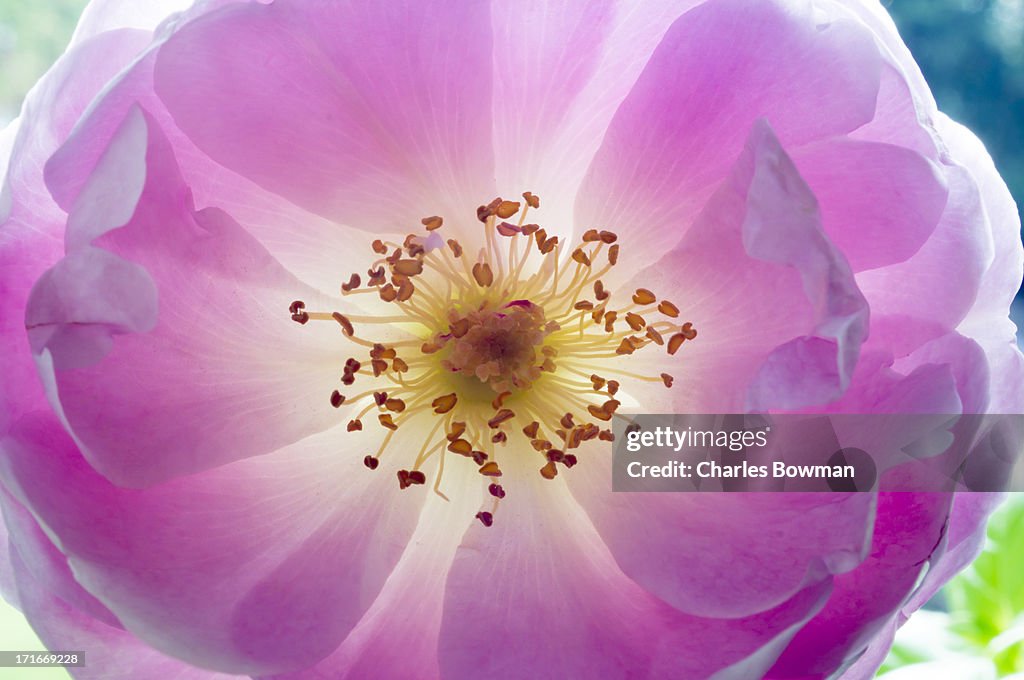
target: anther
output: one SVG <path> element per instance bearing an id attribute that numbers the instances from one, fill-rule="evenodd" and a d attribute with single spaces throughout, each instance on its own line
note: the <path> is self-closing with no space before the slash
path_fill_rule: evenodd
<path id="1" fill-rule="evenodd" d="M 457 395 L 454 393 L 449 394 L 438 397 L 433 400 L 431 405 L 435 413 L 442 414 L 449 412 L 453 409 L 457 402 Z"/>
<path id="2" fill-rule="evenodd" d="M 658 306 L 658 311 L 667 316 L 674 318 L 678 317 L 680 309 L 672 303 L 666 300 L 662 300 Z"/>
<path id="3" fill-rule="evenodd" d="M 460 438 L 450 442 L 448 449 L 450 451 L 457 454 L 469 456 L 473 452 L 472 445 L 466 440 Z"/>
<path id="4" fill-rule="evenodd" d="M 602 230 L 599 235 L 601 241 L 606 244 L 613 244 L 617 240 L 617 236 L 614 232 L 606 231 Z"/>
<path id="5" fill-rule="evenodd" d="M 493 516 L 491 512 L 482 511 L 477 513 L 475 517 L 486 527 L 491 527 L 493 524 Z"/>
<path id="6" fill-rule="evenodd" d="M 667 388 L 671 388 L 673 384 L 674 378 L 669 374 L 665 373 L 661 373 L 660 377 Z"/>
<path id="7" fill-rule="evenodd" d="M 611 246 L 608 252 L 608 260 L 609 264 L 613 266 L 617 264 L 617 260 L 619 255 L 619 245 L 616 245 Z"/>
<path id="8" fill-rule="evenodd" d="M 398 293 L 394 286 L 390 283 L 388 283 L 379 290 L 379 295 L 382 300 L 386 302 L 393 302 L 398 297 Z"/>
<path id="9" fill-rule="evenodd" d="M 595 242 L 601 239 L 597 229 L 589 229 L 582 235 L 581 240 L 584 242 Z"/>
<path id="10" fill-rule="evenodd" d="M 495 497 L 500 499 L 505 497 L 506 493 L 501 485 L 496 483 L 493 483 L 488 486 L 488 490 L 491 495 Z"/>
<path id="11" fill-rule="evenodd" d="M 447 244 L 456 258 L 461 257 L 463 251 L 462 247 L 457 240 L 453 239 L 448 239 Z"/>
<path id="12" fill-rule="evenodd" d="M 523 428 L 523 432 L 527 437 L 532 439 L 536 437 L 539 429 L 539 421 L 532 421 L 530 424 Z"/>
<path id="13" fill-rule="evenodd" d="M 681 333 L 677 333 L 670 337 L 667 347 L 667 351 L 669 355 L 674 355 L 678 350 L 686 339 L 685 335 Z"/>
<path id="14" fill-rule="evenodd" d="M 625 315 L 625 319 L 628 325 L 635 331 L 641 331 L 646 325 L 646 321 L 639 315 L 633 312 L 629 312 Z"/>
<path id="15" fill-rule="evenodd" d="M 496 429 L 505 422 L 515 417 L 515 413 L 509 409 L 501 409 L 490 419 L 488 421 L 489 428 Z"/>
<path id="16" fill-rule="evenodd" d="M 656 301 L 656 296 L 649 290 L 641 288 L 638 288 L 632 297 L 633 302 L 640 305 L 649 305 Z"/>
<path id="17" fill-rule="evenodd" d="M 429 216 L 431 217 L 426 217 L 421 220 L 421 224 L 425 226 L 428 231 L 433 231 L 439 228 L 443 225 L 443 218 L 439 216 Z"/>
<path id="18" fill-rule="evenodd" d="M 491 441 L 493 443 L 504 443 L 507 439 L 507 435 L 505 431 L 499 431 L 493 435 L 492 434 Z"/>
<path id="19" fill-rule="evenodd" d="M 482 287 L 489 287 L 493 282 L 493 273 L 489 265 L 485 263 L 477 263 L 473 265 L 472 274 L 478 285 Z"/>
<path id="20" fill-rule="evenodd" d="M 613 380 L 609 380 L 607 384 L 607 390 L 609 395 L 613 396 L 617 393 L 620 386 L 620 382 Z"/>
<path id="21" fill-rule="evenodd" d="M 335 408 L 339 408 L 345 401 L 345 397 L 338 391 L 334 390 L 330 397 L 330 401 L 331 405 Z"/>
<path id="22" fill-rule="evenodd" d="M 555 478 L 557 475 L 557 467 L 555 463 L 550 461 L 543 466 L 540 470 L 541 475 L 546 479 L 550 480 Z"/>
<path id="23" fill-rule="evenodd" d="M 372 249 L 375 253 L 383 255 L 387 253 L 387 247 L 382 240 L 378 239 L 373 241 L 371 245 Z"/>
<path id="24" fill-rule="evenodd" d="M 660 346 L 664 344 L 664 340 L 662 336 L 653 326 L 649 326 L 646 332 L 646 336 L 650 339 L 656 344 Z"/>
<path id="25" fill-rule="evenodd" d="M 572 259 L 582 265 L 589 267 L 591 262 L 589 257 L 582 249 L 578 248 L 572 252 Z"/>
<path id="26" fill-rule="evenodd" d="M 617 312 L 613 311 L 607 311 L 604 316 L 604 330 L 609 333 L 612 333 L 614 330 L 614 324 L 617 319 Z"/>
<path id="27" fill-rule="evenodd" d="M 424 266 L 422 261 L 417 259 L 403 259 L 394 264 L 393 271 L 404 276 L 415 276 L 421 274 Z"/>
<path id="28" fill-rule="evenodd" d="M 291 314 L 291 319 L 301 325 L 306 324 L 310 319 L 309 315 L 305 310 L 305 303 L 299 300 L 296 300 L 288 307 Z"/>
<path id="29" fill-rule="evenodd" d="M 362 430 L 362 422 L 358 418 L 348 422 L 346 430 L 349 432 Z"/>
<path id="30" fill-rule="evenodd" d="M 383 406 L 386 401 L 388 397 L 387 392 L 383 391 L 373 392 L 373 396 L 376 406 Z"/>
<path id="31" fill-rule="evenodd" d="M 361 279 L 359 275 L 354 272 L 350 277 L 348 283 L 341 284 L 341 290 L 346 293 L 354 289 L 358 288 L 361 284 Z"/>
<path id="32" fill-rule="evenodd" d="M 412 470 L 407 473 L 407 478 L 410 484 L 414 484 L 421 485 L 425 483 L 426 479 L 425 475 L 422 471 L 416 470 Z"/>
<path id="33" fill-rule="evenodd" d="M 481 451 L 473 450 L 471 456 L 472 458 L 477 465 L 480 466 L 484 464 L 488 457 L 485 452 Z"/>
<path id="34" fill-rule="evenodd" d="M 378 415 L 378 419 L 381 425 L 386 428 L 390 430 L 397 430 L 398 426 L 394 422 L 392 417 L 390 413 L 384 413 Z"/>
<path id="35" fill-rule="evenodd" d="M 385 401 L 384 405 L 386 409 L 393 412 L 400 413 L 404 411 L 406 407 L 405 403 L 402 399 L 394 398 L 390 398 Z"/>
<path id="36" fill-rule="evenodd" d="M 520 203 L 511 201 L 502 201 L 494 210 L 494 214 L 501 219 L 509 218 L 518 212 L 520 208 Z"/>
<path id="37" fill-rule="evenodd" d="M 521 232 L 519 227 L 508 222 L 502 222 L 495 226 L 497 231 L 501 236 L 508 237 L 513 236 Z"/>
<path id="38" fill-rule="evenodd" d="M 379 459 L 371 455 L 366 455 L 363 460 L 364 466 L 371 470 L 375 470 L 379 465 Z"/>
<path id="39" fill-rule="evenodd" d="M 447 439 L 450 441 L 454 441 L 460 437 L 467 429 L 466 422 L 456 421 L 451 423 L 451 430 L 447 434 Z"/>
<path id="40" fill-rule="evenodd" d="M 522 194 L 522 196 L 525 201 L 531 208 L 538 209 L 540 205 L 540 201 L 539 197 L 528 191 Z"/>
<path id="41" fill-rule="evenodd" d="M 354 336 L 354 330 L 353 326 L 347 317 L 337 312 L 333 312 L 332 316 L 336 322 L 340 325 L 346 335 L 350 337 Z"/>
<path id="42" fill-rule="evenodd" d="M 478 470 L 481 475 L 493 477 L 499 477 L 503 475 L 497 463 L 493 461 L 484 463 Z"/>
<path id="43" fill-rule="evenodd" d="M 449 329 L 453 337 L 460 338 L 464 336 L 469 330 L 471 326 L 469 319 L 465 318 L 461 318 L 449 324 Z"/>

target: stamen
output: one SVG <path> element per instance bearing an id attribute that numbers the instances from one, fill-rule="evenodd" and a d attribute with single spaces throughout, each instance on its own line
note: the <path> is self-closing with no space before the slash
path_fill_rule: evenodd
<path id="1" fill-rule="evenodd" d="M 346 426 L 348 433 L 363 430 L 362 419 L 374 413 L 385 434 L 376 454 L 363 457 L 365 468 L 378 469 L 397 429 L 427 434 L 417 455 L 393 468 L 401 489 L 428 483 L 422 468 L 431 457 L 438 456 L 432 488 L 445 501 L 440 486 L 449 453 L 458 455 L 450 464 L 475 464 L 493 504 L 475 515 L 486 526 L 491 526 L 506 487 L 492 480 L 502 476 L 500 456 L 538 456 L 539 475 L 550 480 L 579 462 L 574 452 L 590 441 L 611 442 L 615 436 L 605 424 L 617 416 L 619 379 L 675 384 L 671 374 L 645 375 L 622 368 L 630 355 L 655 347 L 671 356 L 698 334 L 690 322 L 677 326 L 680 308 L 645 288 L 637 288 L 627 301 L 616 301 L 602 279 L 620 259 L 618 237 L 612 230 L 586 229 L 577 244 L 565 243 L 536 223 L 526 223 L 528 213 L 541 207 L 538 196 L 523 191 L 522 202 L 496 198 L 478 208 L 475 216 L 484 227 L 473 247 L 481 246 L 475 259 L 463 257 L 465 249 L 457 239 L 440 237 L 446 220 L 436 214 L 420 219 L 422 230 L 394 241 L 374 239 L 365 288 L 362 275 L 352 272 L 340 287 L 343 295 L 372 293 L 396 312 L 356 315 L 343 311 L 310 311 L 300 299 L 288 306 L 292 321 L 304 325 L 310 321 L 333 321 L 341 328 L 343 340 L 359 350 L 345 361 L 340 383 L 349 387 L 358 379 L 373 381 L 371 389 L 345 396 L 339 388 L 329 393 L 332 408 L 352 407 Z M 387 344 L 372 336 L 381 324 L 408 332 L 408 337 Z M 510 439 L 523 436 L 520 444 L 506 447 Z"/>

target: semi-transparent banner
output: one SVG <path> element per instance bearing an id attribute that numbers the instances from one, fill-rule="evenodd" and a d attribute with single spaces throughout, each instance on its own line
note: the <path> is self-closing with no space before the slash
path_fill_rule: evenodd
<path id="1" fill-rule="evenodd" d="M 855 414 L 806 415 L 694 414 L 651 415 L 616 418 L 613 463 L 613 490 L 625 492 L 673 491 L 678 492 L 766 491 L 839 492 L 898 491 L 924 492 L 977 491 L 1024 491 L 1021 449 L 1024 441 L 1024 415 L 948 415 Z"/>

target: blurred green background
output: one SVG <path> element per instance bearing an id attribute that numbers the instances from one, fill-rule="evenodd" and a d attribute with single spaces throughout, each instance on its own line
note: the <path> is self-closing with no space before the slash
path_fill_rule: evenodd
<path id="1" fill-rule="evenodd" d="M 1019 206 L 1024 204 L 1024 24 L 1024 0 L 886 0 L 882 3 L 889 9 L 933 89 L 940 108 L 975 131 L 986 144 Z M 896 644 L 880 673 L 887 680 L 987 680 L 997 678 L 1024 680 L 1024 496 L 1016 495 L 998 511 L 990 526 L 987 550 L 968 570 L 956 578 L 926 610 L 918 613 L 899 631 Z M 65 48 L 85 0 L 0 0 L 0 126 L 16 117 L 25 92 Z M 17 611 L 0 601 L 0 649 L 38 649 L 43 648 Z M 66 672 L 56 669 L 0 670 L 0 678 L 67 678 Z M 1020 295 L 1015 316 L 1020 324 L 1024 310 Z"/>

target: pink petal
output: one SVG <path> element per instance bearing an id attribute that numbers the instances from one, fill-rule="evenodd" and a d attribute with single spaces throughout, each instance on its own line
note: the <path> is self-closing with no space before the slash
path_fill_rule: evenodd
<path id="1" fill-rule="evenodd" d="M 895 363 L 896 369 L 906 373 L 923 366 L 946 366 L 954 378 L 961 406 L 960 413 L 977 414 L 989 412 L 988 406 L 990 377 L 984 352 L 975 341 L 953 332 L 922 345 L 911 354 Z"/>
<path id="2" fill-rule="evenodd" d="M 881 493 L 879 497 L 870 554 L 856 570 L 836 577 L 834 590 L 825 607 L 795 637 L 771 673 L 783 677 L 804 677 L 825 676 L 847 662 L 852 662 L 885 627 L 894 608 L 898 607 L 914 589 L 927 562 L 944 536 L 952 494 Z"/>
<path id="3" fill-rule="evenodd" d="M 828 140 L 803 147 L 793 153 L 793 160 L 821 207 L 823 229 L 849 261 L 854 272 L 870 269 L 906 260 L 917 252 L 936 228 L 946 203 L 947 193 L 940 168 L 918 153 L 893 145 L 846 140 Z"/>
<path id="4" fill-rule="evenodd" d="M 723 678 L 761 677 L 802 622 L 816 610 L 829 591 L 827 581 L 801 591 L 774 608 L 742 619 L 700 618 L 676 611 L 626 577 L 580 510 L 558 482 L 543 481 L 528 462 L 518 458 L 502 464 L 526 481 L 503 499 L 492 527 L 474 526 L 468 532 L 449 574 L 440 643 L 442 677 L 475 676 L 493 678 L 551 677 L 706 677 L 721 670 Z M 683 570 L 692 565 L 676 563 Z M 633 524 L 634 532 L 645 524 Z"/>
<path id="5" fill-rule="evenodd" d="M 847 387 L 866 328 L 867 310 L 848 266 L 821 229 L 814 198 L 766 124 L 758 122 L 751 133 L 749 141 L 730 178 L 725 181 L 678 246 L 631 282 L 677 302 L 699 333 L 697 339 L 680 349 L 678 365 L 667 359 L 665 369 L 688 387 L 677 392 L 676 412 L 736 412 L 760 408 L 791 409 L 834 399 Z"/>
<path id="6" fill-rule="evenodd" d="M 1024 247 L 1021 243 L 1019 213 L 1005 182 L 1000 176 L 982 142 L 968 129 L 939 113 L 938 124 L 943 140 L 949 147 L 952 157 L 969 171 L 979 190 L 992 239 L 996 246 L 993 259 L 984 273 L 978 293 L 978 301 L 971 313 L 979 322 L 1006 315 L 1024 274 Z"/>
<path id="7" fill-rule="evenodd" d="M 31 576 L 32 585 L 50 594 L 78 612 L 82 618 L 96 620 L 112 628 L 124 630 L 115 616 L 93 596 L 82 588 L 75 579 L 68 565 L 67 559 L 54 545 L 50 538 L 46 535 L 30 512 L 16 500 L 4 489 L 0 489 L 0 505 L 3 511 L 4 524 L 9 528 L 11 552 Z M 46 621 L 38 619 L 34 623 L 45 625 Z M 55 648 L 69 648 L 59 644 Z"/>
<path id="8" fill-rule="evenodd" d="M 72 40 L 72 45 L 103 32 L 126 28 L 142 29 L 148 32 L 154 30 L 171 15 L 185 9 L 192 3 L 188 0 L 151 0 L 145 3 L 138 3 L 131 0 L 104 0 L 90 3 L 84 9 Z"/>
<path id="9" fill-rule="evenodd" d="M 80 41 L 43 77 L 26 98 L 24 118 L 6 130 L 1 163 L 9 164 L 0 176 L 4 178 L 0 201 L 1 236 L 0 241 L 0 356 L 4 357 L 4 379 L 0 384 L 0 432 L 23 413 L 45 403 L 42 389 L 32 357 L 24 325 L 25 309 L 30 289 L 37 278 L 63 256 L 62 232 L 66 216 L 47 192 L 42 179 L 42 167 L 45 160 L 69 133 L 77 118 L 103 83 L 136 54 L 146 40 L 146 34 L 140 31 L 121 30 Z"/>
<path id="10" fill-rule="evenodd" d="M 774 671 L 783 677 L 799 677 L 826 674 L 838 666 L 852 661 L 888 623 L 893 609 L 904 605 L 922 583 L 922 578 L 935 564 L 942 564 L 946 547 L 948 524 L 954 493 L 880 493 L 870 554 L 855 570 L 837 577 L 834 591 L 827 605 L 796 637 Z M 960 402 L 965 414 L 983 411 L 987 382 L 983 355 L 975 343 L 957 336 L 951 335 L 930 343 L 895 365 L 900 371 L 914 370 L 893 392 L 900 392 L 928 369 L 941 367 L 954 378 Z M 903 484 L 913 483 L 919 470 L 894 471 L 905 476 Z M 962 519 L 974 520 L 972 530 L 981 526 L 975 513 L 969 511 Z M 944 580 L 954 573 L 943 565 Z M 954 556 L 950 562 L 963 566 L 963 560 Z M 966 539 L 957 535 L 957 544 Z"/>
<path id="11" fill-rule="evenodd" d="M 368 230 L 401 229 L 416 225 L 421 216 L 458 210 L 472 220 L 475 207 L 493 197 L 493 151 L 491 143 L 490 20 L 487 3 L 417 2 L 367 5 L 274 3 L 227 7 L 203 16 L 179 30 L 159 52 L 155 73 L 156 90 L 183 131 L 214 160 L 303 207 L 340 222 Z"/>
<path id="12" fill-rule="evenodd" d="M 427 680 L 439 677 L 438 645 L 448 573 L 467 526 L 477 521 L 474 516 L 481 506 L 483 491 L 475 468 L 457 461 L 444 472 L 442 490 L 450 495 L 450 502 L 435 495 L 429 495 L 415 530 L 387 582 L 363 617 L 338 649 L 317 665 L 287 676 L 275 676 L 275 680 L 342 680 L 360 680 L 364 678 L 406 680 Z"/>
<path id="13" fill-rule="evenodd" d="M 85 666 L 74 669 L 75 677 L 87 680 L 102 680 L 113 677 L 174 678 L 178 680 L 227 680 L 228 676 L 193 667 L 159 653 L 127 632 L 90 617 L 59 597 L 38 581 L 31 568 L 16 557 L 14 563 L 26 616 L 47 649 L 85 650 Z"/>
<path id="14" fill-rule="evenodd" d="M 1024 251 L 1020 239 L 1020 220 L 1017 207 L 985 148 L 973 133 L 939 113 L 937 120 L 940 131 L 954 158 L 968 169 L 978 185 L 995 247 L 991 263 L 982 275 L 975 303 L 957 330 L 978 342 L 985 350 L 992 378 L 990 411 L 994 413 L 1019 413 L 1024 411 L 1024 393 L 1020 389 L 1024 376 L 1024 358 L 1017 346 L 1017 328 L 1007 317 L 1009 307 L 1024 275 Z"/>
<path id="15" fill-rule="evenodd" d="M 1004 494 L 975 492 L 954 494 L 947 531 L 945 551 L 930 561 L 928 572 L 914 594 L 901 610 L 900 619 L 901 623 L 924 604 L 955 575 L 968 566 L 978 555 L 984 546 L 986 538 L 985 524 L 989 516 L 1005 499 Z"/>
<path id="16" fill-rule="evenodd" d="M 534 1 L 491 4 L 494 46 L 494 146 L 497 151 L 496 180 L 501 191 L 515 194 L 526 188 L 542 197 L 541 219 L 548 233 L 566 235 L 571 231 L 574 199 L 587 168 L 603 138 L 614 113 L 628 93 L 668 28 L 679 16 L 704 0 L 683 0 L 671 3 L 649 2 L 627 6 L 607 0 L 591 1 L 586 0 Z"/>
<path id="17" fill-rule="evenodd" d="M 362 468 L 361 455 L 346 453 L 334 435 L 317 435 L 274 453 L 142 490 L 116 488 L 90 468 L 52 415 L 24 418 L 0 447 L 5 480 L 20 503 L 30 508 L 67 558 L 77 581 L 115 615 L 127 630 L 157 650 L 192 664 L 228 672 L 262 674 L 306 668 L 331 652 L 353 628 L 376 597 L 411 534 L 419 507 L 414 497 L 397 499 L 393 474 L 374 474 Z M 374 445 L 370 435 L 342 440 L 357 450 Z"/>
<path id="18" fill-rule="evenodd" d="M 573 494 L 585 510 L 624 573 L 653 594 L 677 608 L 697 616 L 741 617 L 779 605 L 804 588 L 857 565 L 869 539 L 874 500 L 872 494 L 774 494 L 770 493 L 686 494 L 662 493 L 635 494 L 611 493 L 611 458 L 594 447 L 586 458 L 586 465 L 577 466 L 567 478 Z"/>
<path id="19" fill-rule="evenodd" d="M 939 334 L 955 328 L 965 316 L 977 297 L 983 272 L 987 269 L 993 256 L 993 245 L 976 183 L 962 167 L 945 165 L 943 169 L 949 188 L 949 198 L 944 212 L 932 236 L 913 256 L 901 263 L 858 273 L 857 282 L 870 304 L 873 315 L 900 316 L 927 321 Z"/>
<path id="20" fill-rule="evenodd" d="M 295 297 L 318 302 L 311 292 L 288 274 L 230 218 L 218 210 L 193 211 L 173 158 L 154 122 L 135 109 L 123 125 L 76 202 L 68 221 L 69 256 L 41 278 L 33 291 L 26 317 L 36 352 L 52 356 L 53 378 L 44 360 L 40 364 L 72 432 L 96 468 L 120 485 L 146 485 L 276 449 L 337 422 L 328 398 L 341 372 L 344 355 L 342 333 L 330 323 L 301 328 L 289 319 L 288 306 Z M 144 158 L 146 183 L 136 203 L 129 188 L 140 157 Z M 127 215 L 132 217 L 126 226 L 103 233 Z M 82 246 L 91 239 L 98 248 Z"/>
<path id="21" fill-rule="evenodd" d="M 369 240 L 363 232 L 357 232 L 302 209 L 216 163 L 199 150 L 176 126 L 153 91 L 152 74 L 155 52 L 143 57 L 112 82 L 107 93 L 89 112 L 71 135 L 46 164 L 47 185 L 57 202 L 67 210 L 71 210 L 119 126 L 133 106 L 141 106 L 157 121 L 170 140 L 182 173 L 191 190 L 196 208 L 213 207 L 226 210 L 281 262 L 284 267 L 318 289 L 336 291 L 347 270 L 364 268 L 363 262 L 352 263 L 359 255 L 353 244 L 365 240 L 365 252 L 369 254 Z"/>
<path id="22" fill-rule="evenodd" d="M 713 187 L 725 176 L 742 149 L 754 120 L 767 119 L 786 148 L 853 131 L 873 118 L 879 83 L 880 59 L 871 34 L 850 18 L 815 15 L 810 4 L 776 0 L 754 3 L 737 0 L 712 0 L 686 13 L 673 24 L 614 118 L 581 189 L 576 208 L 576 221 L 582 228 L 605 224 L 621 234 L 633 250 L 640 248 L 648 258 L 674 244 L 690 224 Z"/>

